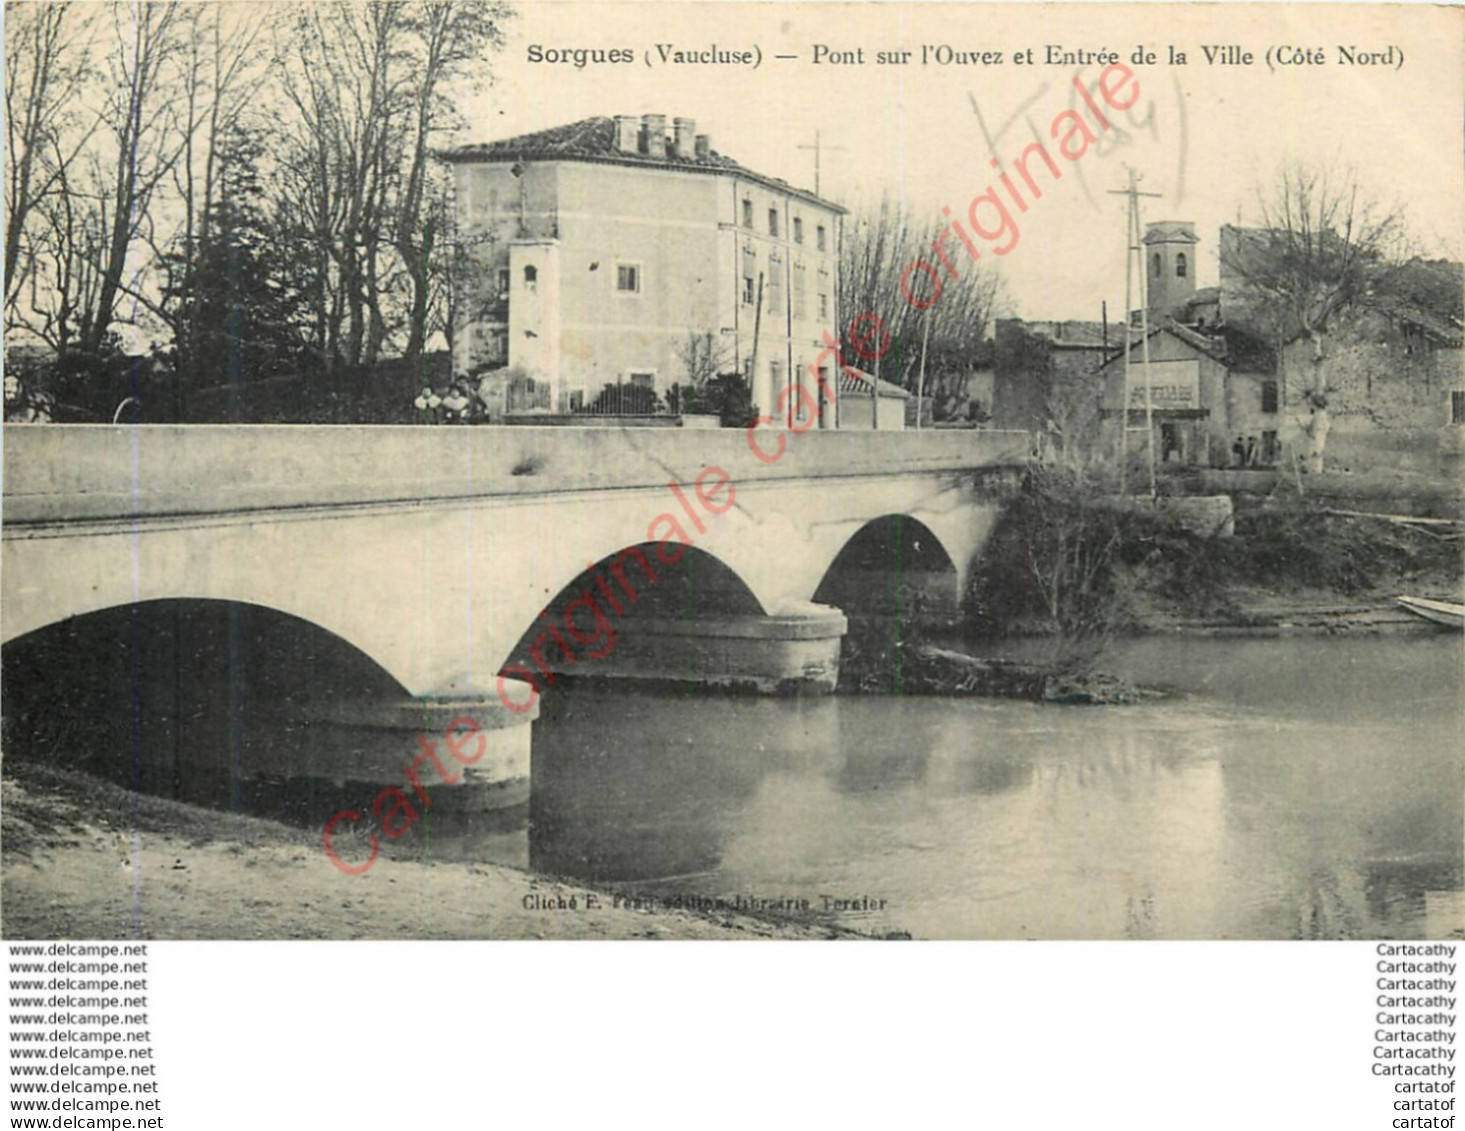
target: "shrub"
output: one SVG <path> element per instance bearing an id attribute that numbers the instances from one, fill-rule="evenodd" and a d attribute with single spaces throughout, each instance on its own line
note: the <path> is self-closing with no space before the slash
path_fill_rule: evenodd
<path id="1" fill-rule="evenodd" d="M 975 576 L 968 603 L 973 628 L 1000 635 L 1030 626 L 1035 619 L 1073 644 L 1103 638 L 1122 622 L 1126 612 L 1119 598 L 1115 567 L 1124 536 L 1121 510 L 1084 491 L 1069 472 L 1034 465 L 1025 476 L 1023 490 L 1008 502 L 990 540 L 983 568 Z"/>
<path id="2" fill-rule="evenodd" d="M 675 387 L 668 392 L 668 405 L 675 413 L 717 415 L 723 427 L 745 428 L 751 425 L 758 415 L 758 408 L 752 404 L 747 385 L 739 374 L 725 373 L 708 379 L 701 387 L 686 385 Z"/>

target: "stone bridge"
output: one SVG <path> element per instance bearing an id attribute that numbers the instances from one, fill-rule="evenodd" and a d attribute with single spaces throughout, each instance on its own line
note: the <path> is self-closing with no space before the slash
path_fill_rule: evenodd
<path id="1" fill-rule="evenodd" d="M 26 426 L 8 426 L 4 433 L 3 640 L 6 645 L 70 618 L 167 602 L 218 602 L 273 611 L 318 627 L 367 656 L 405 692 L 398 704 L 362 703 L 354 720 L 402 710 L 420 727 L 427 707 L 501 731 L 483 772 L 511 777 L 527 768 L 527 722 L 537 714 L 537 693 L 557 673 L 625 675 L 827 689 L 834 683 L 846 614 L 876 612 L 894 578 L 953 608 L 997 515 L 994 479 L 1009 478 L 1027 449 L 1026 434 L 973 431 L 787 433 L 737 430 L 444 427 L 175 426 Z"/>

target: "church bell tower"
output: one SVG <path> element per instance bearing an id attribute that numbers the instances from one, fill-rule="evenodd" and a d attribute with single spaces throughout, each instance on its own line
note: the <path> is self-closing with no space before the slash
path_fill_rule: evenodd
<path id="1" fill-rule="evenodd" d="M 1199 241 L 1195 234 L 1193 221 L 1161 221 L 1147 224 L 1143 240 L 1146 264 L 1147 305 L 1152 316 L 1164 316 L 1182 307 L 1194 295 L 1197 264 L 1194 247 Z"/>

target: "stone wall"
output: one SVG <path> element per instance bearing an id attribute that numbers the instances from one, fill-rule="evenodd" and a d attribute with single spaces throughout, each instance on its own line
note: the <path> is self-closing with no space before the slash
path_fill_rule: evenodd
<path id="1" fill-rule="evenodd" d="M 1465 387 L 1460 348 L 1443 348 L 1417 331 L 1402 327 L 1380 314 L 1370 313 L 1340 326 L 1325 338 L 1322 364 L 1314 361 L 1312 344 L 1303 338 L 1290 343 L 1284 351 L 1287 412 L 1300 412 L 1306 392 L 1323 385 L 1335 425 L 1341 429 L 1346 423 L 1381 429 L 1433 428 L 1449 423 L 1450 390 Z"/>

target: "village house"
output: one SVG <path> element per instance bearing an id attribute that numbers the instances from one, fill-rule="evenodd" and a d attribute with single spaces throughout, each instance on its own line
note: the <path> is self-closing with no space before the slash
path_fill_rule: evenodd
<path id="1" fill-rule="evenodd" d="M 715 369 L 743 375 L 759 410 L 784 425 L 795 423 L 801 383 L 823 426 L 872 427 L 903 414 L 878 410 L 882 397 L 871 396 L 868 423 L 842 414 L 842 402 L 827 411 L 812 364 L 832 391 L 838 363 L 825 349 L 824 333 L 838 337 L 838 250 L 843 208 L 780 180 L 755 173 L 716 151 L 692 119 L 649 115 L 592 118 L 513 138 L 459 148 L 446 155 L 455 168 L 458 238 L 474 264 L 460 305 L 466 312 L 455 343 L 455 370 L 470 374 L 496 369 L 541 391 L 545 409 L 565 414 L 588 406 L 607 385 L 650 390 L 664 398 L 671 389 L 688 383 L 687 343 L 711 336 Z"/>
<path id="2" fill-rule="evenodd" d="M 1125 405 L 1125 364 L 1122 349 L 1104 365 L 1104 409 L 1106 442 L 1117 445 L 1119 420 L 1125 418 L 1131 430 L 1130 449 L 1148 448 L 1150 439 L 1159 462 L 1218 467 L 1270 465 L 1280 459 L 1280 408 L 1274 354 L 1262 340 L 1238 327 L 1225 325 L 1219 287 L 1196 288 L 1198 238 L 1190 221 L 1160 221 L 1147 224 L 1143 242 L 1145 252 L 1148 341 L 1135 331 L 1139 320 L 1131 315 L 1128 398 Z M 1148 439 L 1143 431 L 1147 412 L 1156 434 Z"/>
<path id="3" fill-rule="evenodd" d="M 1279 457 L 1280 409 L 1274 354 L 1263 341 L 1239 327 L 1225 326 L 1218 287 L 1196 288 L 1196 246 L 1201 242 L 1189 221 L 1160 221 L 1147 224 L 1143 239 L 1148 316 L 1142 322 L 1139 311 L 1130 312 L 1128 377 L 1124 357 L 1125 325 L 1121 322 L 1027 322 L 1005 319 L 997 324 L 993 408 L 995 426 L 1034 430 L 1069 452 L 1080 450 L 1086 458 L 1108 458 L 1118 452 L 1121 419 L 1130 427 L 1129 451 L 1148 450 L 1144 429 L 1147 403 L 1154 429 L 1153 448 L 1159 461 L 1205 466 L 1228 466 L 1237 462 L 1233 448 L 1239 436 L 1252 464 L 1272 463 Z"/>
<path id="4" fill-rule="evenodd" d="M 1433 473 L 1460 448 L 1459 426 L 1465 423 L 1465 355 L 1462 351 L 1462 267 L 1456 262 L 1414 260 L 1388 272 L 1365 297 L 1334 317 L 1327 327 L 1320 359 L 1314 343 L 1298 331 L 1281 331 L 1280 363 L 1271 369 L 1283 418 L 1303 417 L 1310 395 L 1322 393 L 1332 424 L 1327 445 L 1329 467 L 1351 470 L 1386 468 Z M 1241 327 L 1263 321 L 1244 274 L 1247 256 L 1267 253 L 1267 230 L 1229 226 L 1222 226 L 1218 315 L 1227 327 Z"/>
<path id="5" fill-rule="evenodd" d="M 1148 447 L 1144 427 L 1147 413 L 1154 427 L 1153 445 L 1157 461 L 1203 466 L 1270 465 L 1280 459 L 1278 398 L 1270 354 L 1260 343 L 1239 332 L 1202 332 L 1169 317 L 1150 329 L 1147 343 L 1132 331 L 1127 415 L 1131 452 Z M 1125 370 L 1122 350 L 1103 365 L 1104 442 L 1110 449 L 1118 444 L 1117 428 L 1124 402 Z M 1242 455 L 1234 450 L 1240 440 Z"/>

